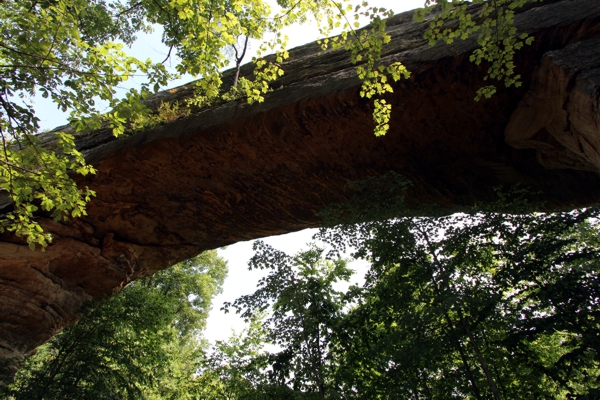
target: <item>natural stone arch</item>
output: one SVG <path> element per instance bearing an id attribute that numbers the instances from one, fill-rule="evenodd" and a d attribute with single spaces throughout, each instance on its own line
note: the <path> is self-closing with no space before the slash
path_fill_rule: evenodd
<path id="1" fill-rule="evenodd" d="M 285 75 L 263 103 L 250 106 L 241 101 L 218 106 L 125 138 L 115 140 L 108 129 L 77 135 L 77 144 L 99 173 L 79 180 L 97 192 L 97 197 L 89 204 L 87 217 L 59 224 L 41 215 L 38 221 L 56 238 L 45 252 L 31 252 L 21 239 L 4 234 L 0 246 L 0 355 L 10 372 L 18 360 L 66 326 L 75 322 L 80 305 L 91 299 L 101 299 L 131 281 L 200 252 L 239 241 L 319 226 L 318 212 L 329 204 L 348 200 L 345 183 L 394 170 L 414 183 L 407 195 L 408 208 L 434 203 L 447 212 L 494 198 L 493 187 L 521 183 L 542 192 L 549 208 L 584 206 L 600 201 L 600 181 L 593 151 L 598 151 L 598 67 L 600 24 L 600 4 L 597 0 L 547 1 L 516 16 L 517 28 L 535 36 L 535 43 L 517 54 L 518 71 L 523 77 L 523 88 L 503 89 L 490 100 L 474 103 L 475 91 L 484 84 L 482 71 L 467 60 L 475 44 L 473 40 L 431 47 L 422 39 L 424 26 L 413 22 L 411 12 L 391 18 L 388 29 L 393 39 L 385 51 L 384 62 L 401 61 L 413 72 L 411 79 L 397 83 L 387 100 L 393 105 L 390 133 L 380 139 L 373 136 L 372 105 L 358 95 L 360 83 L 345 53 L 331 50 L 321 55 L 316 42 L 291 51 Z M 191 93 L 189 85 L 154 96 L 150 104 L 183 99 Z M 570 102 L 557 118 L 537 119 L 546 104 L 553 107 Z M 561 88 L 551 101 L 533 101 L 557 90 Z M 571 119 L 575 109 L 588 111 Z M 513 147 L 505 144 L 505 133 Z"/>

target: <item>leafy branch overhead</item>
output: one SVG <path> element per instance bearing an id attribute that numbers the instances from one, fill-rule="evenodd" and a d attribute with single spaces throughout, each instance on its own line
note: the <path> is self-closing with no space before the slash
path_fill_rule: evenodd
<path id="1" fill-rule="evenodd" d="M 10 231 L 25 239 L 31 248 L 48 246 L 52 238 L 39 224 L 35 216 L 42 212 L 58 220 L 85 215 L 85 206 L 95 194 L 92 190 L 77 187 L 71 175 L 96 173 L 76 149 L 72 135 L 59 133 L 57 149 L 42 148 L 35 137 L 40 128 L 33 101 L 39 96 L 50 99 L 58 109 L 69 113 L 70 124 L 77 132 L 110 127 L 117 136 L 128 130 L 168 122 L 174 115 L 185 116 L 187 112 L 182 107 L 203 106 L 244 97 L 249 103 L 262 102 L 272 82 L 284 74 L 282 63 L 289 57 L 283 27 L 315 19 L 324 38 L 339 28 L 342 34 L 320 41 L 323 47 L 345 48 L 356 65 L 358 77 L 363 81 L 360 95 L 374 101 L 375 135 L 382 136 L 390 129 L 391 107 L 384 96 L 394 90 L 391 82 L 410 77 L 410 73 L 401 63 L 381 64 L 382 51 L 391 38 L 386 32 L 386 20 L 394 12 L 363 3 L 355 6 L 347 0 L 278 0 L 276 12 L 266 0 L 81 0 L 25 1 L 5 0 L 0 10 L 0 134 L 2 141 L 0 156 L 0 191 L 8 195 L 11 204 L 0 221 L 0 231 Z M 510 85 L 520 85 L 513 61 L 515 52 L 533 39 L 517 32 L 513 25 L 515 12 L 526 0 L 477 0 L 468 3 L 428 0 L 425 9 L 415 16 L 430 25 L 425 37 L 433 44 L 441 39 L 448 43 L 477 34 L 480 47 L 472 56 L 472 62 L 489 64 L 487 78 Z M 201 78 L 195 82 L 195 95 L 184 104 L 166 104 L 153 115 L 142 100 L 184 74 Z M 169 48 L 167 58 L 159 62 L 132 57 L 126 52 L 139 35 L 155 29 L 163 30 L 162 41 Z M 240 77 L 239 70 L 250 40 L 263 41 L 254 62 L 254 78 Z M 224 94 L 221 72 L 233 61 L 237 70 L 234 86 Z M 137 76 L 145 77 L 146 82 L 122 95 L 117 92 L 123 83 Z M 478 97 L 491 95 L 495 90 L 492 85 L 479 90 Z M 167 70 L 164 63 L 170 59 L 178 60 L 174 72 Z M 361 17 L 371 21 L 368 27 L 358 30 Z M 232 46 L 236 54 L 233 60 L 229 55 Z M 263 56 L 270 52 L 276 53 L 272 59 Z"/>
<path id="2" fill-rule="evenodd" d="M 507 87 L 521 85 L 520 76 L 515 71 L 514 58 L 516 51 L 533 42 L 533 37 L 525 33 L 519 33 L 514 25 L 515 11 L 530 3 L 540 0 L 496 0 L 492 1 L 476 0 L 471 2 L 440 0 L 426 0 L 426 7 L 415 14 L 415 19 L 424 23 L 426 15 L 438 10 L 429 24 L 429 28 L 424 35 L 431 45 L 441 40 L 448 45 L 455 40 L 464 40 L 476 35 L 478 47 L 470 57 L 470 61 L 478 65 L 487 62 L 488 68 L 484 79 L 502 83 Z M 478 101 L 483 97 L 489 98 L 498 90 L 495 83 L 478 89 L 476 100 Z M 452 21 L 459 22 L 453 25 L 446 23 Z M 472 11 L 478 7 L 477 12 Z"/>

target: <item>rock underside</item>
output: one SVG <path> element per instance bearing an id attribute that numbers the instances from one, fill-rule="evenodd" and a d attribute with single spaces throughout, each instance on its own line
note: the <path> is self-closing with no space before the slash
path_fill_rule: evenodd
<path id="1" fill-rule="evenodd" d="M 372 102 L 361 98 L 355 71 L 344 52 L 331 50 L 321 54 L 315 43 L 292 50 L 290 61 L 283 66 L 286 74 L 261 104 L 251 106 L 242 102 L 225 104 L 122 139 L 113 139 L 108 130 L 77 135 L 77 143 L 99 172 L 94 176 L 78 179 L 98 194 L 88 205 L 88 217 L 60 223 L 40 215 L 40 224 L 55 237 L 45 252 L 31 252 L 21 239 L 4 235 L 0 242 L 0 359 L 5 377 L 13 373 L 20 360 L 59 331 L 77 320 L 80 307 L 88 300 L 99 300 L 121 289 L 127 283 L 206 250 L 245 240 L 290 232 L 320 225 L 317 213 L 329 204 L 344 202 L 353 194 L 343 188 L 349 182 L 394 171 L 413 182 L 406 199 L 406 207 L 413 210 L 423 205 L 434 205 L 445 213 L 494 199 L 494 187 L 520 184 L 543 193 L 542 198 L 551 210 L 584 206 L 600 202 L 600 3 L 596 0 L 547 1 L 517 15 L 517 28 L 536 37 L 533 44 L 518 53 L 516 63 L 523 80 L 522 88 L 501 89 L 493 98 L 476 103 L 473 99 L 478 88 L 484 85 L 482 69 L 467 60 L 476 43 L 470 40 L 431 47 L 422 39 L 425 26 L 412 21 L 412 13 L 401 14 L 387 21 L 392 41 L 385 50 L 384 62 L 402 61 L 412 72 L 411 79 L 395 83 L 393 94 L 385 97 L 393 107 L 390 132 L 380 139 L 373 135 Z M 189 85 L 156 95 L 148 103 L 155 106 L 162 101 L 184 100 L 192 90 Z M 250 74 L 248 66 L 241 73 Z"/>

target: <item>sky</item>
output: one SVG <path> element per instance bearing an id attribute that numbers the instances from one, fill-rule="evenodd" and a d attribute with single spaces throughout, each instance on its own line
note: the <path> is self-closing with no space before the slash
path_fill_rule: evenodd
<path id="1" fill-rule="evenodd" d="M 241 332 L 245 325 L 243 321 L 234 313 L 225 314 L 220 309 L 225 301 L 232 302 L 241 295 L 254 293 L 259 278 L 266 275 L 267 271 L 248 271 L 247 263 L 253 254 L 252 248 L 253 240 L 229 245 L 226 249 L 219 249 L 219 254 L 228 261 L 229 273 L 223 287 L 223 292 L 213 299 L 213 308 L 208 319 L 204 337 L 210 341 L 225 340 L 231 335 L 232 331 Z M 298 253 L 311 241 L 316 229 L 308 230 L 262 239 L 268 244 L 290 255 Z M 131 55 L 144 59 L 148 57 L 158 61 L 163 60 L 167 53 L 167 48 L 161 44 L 161 32 L 157 31 L 152 34 L 140 36 L 135 46 L 128 51 Z M 43 99 L 36 99 L 36 113 L 40 119 L 41 129 L 49 129 L 66 124 L 67 115 L 57 110 L 52 103 Z M 285 32 L 289 36 L 288 49 L 319 39 L 318 30 L 315 23 L 310 23 L 300 26 L 288 27 Z M 369 5 L 389 9 L 397 13 L 417 8 L 423 6 L 424 0 L 370 0 Z M 349 265 L 356 271 L 351 283 L 361 283 L 368 266 L 363 262 L 354 262 Z M 138 87 L 142 83 L 141 78 L 134 78 L 128 82 L 128 87 Z M 185 77 L 180 80 L 172 83 L 169 87 L 173 87 L 189 82 L 192 77 Z M 251 47 L 248 59 L 254 54 Z M 344 284 L 335 289 L 342 289 Z M 254 44 L 253 48 L 257 49 L 258 45 Z"/>

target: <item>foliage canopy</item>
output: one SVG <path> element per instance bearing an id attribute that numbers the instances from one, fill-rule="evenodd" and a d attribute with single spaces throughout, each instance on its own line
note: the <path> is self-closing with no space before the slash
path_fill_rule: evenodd
<path id="1" fill-rule="evenodd" d="M 370 267 L 363 286 L 353 286 L 344 294 L 333 289 L 328 273 L 318 272 L 310 267 L 336 262 L 322 258 L 326 254 L 310 249 L 291 257 L 261 244 L 251 264 L 255 266 L 268 263 L 275 272 L 264 279 L 255 293 L 238 299 L 232 306 L 247 317 L 256 317 L 253 311 L 266 313 L 262 337 L 255 318 L 246 338 L 238 338 L 234 353 L 246 357 L 243 366 L 231 357 L 205 367 L 206 379 L 214 371 L 222 371 L 228 361 L 231 369 L 240 364 L 241 375 L 216 374 L 232 398 L 448 399 L 452 398 L 495 399 L 531 398 L 576 399 L 597 398 L 600 388 L 600 353 L 598 349 L 600 306 L 598 207 L 565 213 L 547 214 L 534 213 L 500 214 L 477 210 L 472 213 L 435 218 L 403 218 L 347 225 L 322 232 L 321 237 L 336 249 L 355 248 L 353 257 L 368 260 Z M 279 350 L 269 352 L 256 347 L 257 336 L 279 344 Z M 517 203 L 504 206 L 519 210 L 530 205 Z M 240 344 L 253 342 L 252 353 L 246 352 Z M 312 329 L 317 322 L 323 331 L 319 336 Z M 345 268 L 338 276 L 347 278 L 349 271 Z M 308 259 L 310 263 L 297 265 L 293 263 Z"/>
<path id="2" fill-rule="evenodd" d="M 348 313 L 339 335 L 342 355 L 338 378 L 350 392 L 349 398 L 488 398 L 499 399 L 522 398 L 595 398 L 598 392 L 600 359 L 597 347 L 599 307 L 598 300 L 598 208 L 557 214 L 501 214 L 484 212 L 436 218 L 406 218 L 354 225 L 344 230 L 344 244 L 356 246 L 356 257 L 368 259 L 372 264 L 364 286 L 353 291 L 356 307 Z"/>
<path id="3" fill-rule="evenodd" d="M 194 389 L 194 374 L 201 356 L 203 345 L 198 336 L 204 328 L 213 297 L 220 292 L 227 272 L 226 262 L 218 256 L 216 251 L 209 251 L 156 274 L 130 284 L 114 297 L 95 307 L 74 326 L 66 329 L 37 350 L 36 354 L 28 359 L 25 366 L 20 370 L 8 394 L 15 399 L 96 399 L 181 398 Z"/>
<path id="4" fill-rule="evenodd" d="M 217 292 L 225 270 L 213 252 L 130 285 L 118 296 L 51 341 L 19 374 L 12 393 L 15 398 L 114 398 L 115 393 L 122 398 L 283 399 L 447 399 L 451 398 L 496 399 L 528 398 L 591 399 L 600 395 L 600 275 L 599 207 L 551 214 L 525 212 L 532 204 L 520 200 L 508 202 L 505 196 L 495 207 L 519 213 L 501 214 L 478 209 L 470 213 L 439 217 L 407 217 L 344 225 L 322 231 L 319 237 L 334 249 L 330 253 L 314 245 L 292 257 L 257 241 L 250 268 L 270 270 L 253 293 L 224 306 L 241 314 L 250 323 L 247 331 L 208 347 L 197 341 L 212 295 Z M 344 291 L 335 288 L 336 282 L 347 280 L 353 272 L 335 252 L 353 247 L 352 258 L 365 260 L 371 265 L 363 284 Z"/>

